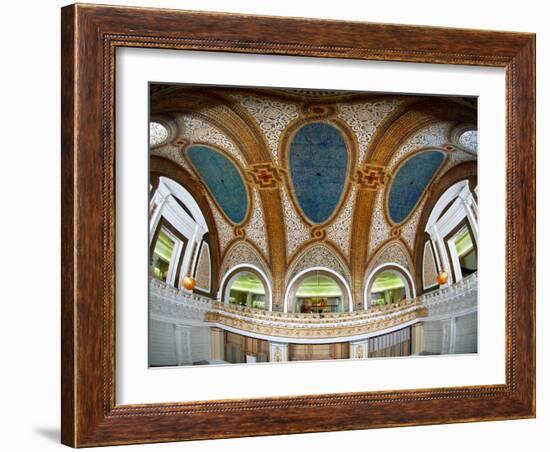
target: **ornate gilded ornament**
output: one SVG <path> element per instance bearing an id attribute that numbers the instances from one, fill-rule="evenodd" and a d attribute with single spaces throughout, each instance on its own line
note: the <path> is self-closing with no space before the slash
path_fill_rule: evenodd
<path id="1" fill-rule="evenodd" d="M 376 191 L 385 186 L 390 181 L 391 177 L 386 168 L 387 167 L 370 164 L 365 164 L 363 168 L 358 169 L 356 173 L 356 180 L 359 187 L 366 190 Z"/>
<path id="2" fill-rule="evenodd" d="M 284 170 L 279 168 L 270 162 L 265 162 L 249 165 L 247 173 L 250 180 L 260 189 L 267 189 L 278 188 L 281 181 Z"/>

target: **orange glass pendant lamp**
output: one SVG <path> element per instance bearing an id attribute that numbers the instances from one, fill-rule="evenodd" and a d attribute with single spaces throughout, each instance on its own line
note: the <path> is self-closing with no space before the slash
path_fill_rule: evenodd
<path id="1" fill-rule="evenodd" d="M 439 285 L 443 285 L 447 283 L 448 279 L 448 275 L 446 272 L 442 271 L 437 276 L 437 278 L 436 278 Z"/>
<path id="2" fill-rule="evenodd" d="M 196 285 L 196 279 L 188 275 L 187 275 L 182 278 L 183 287 L 184 285 L 185 289 L 190 290 L 194 289 Z"/>

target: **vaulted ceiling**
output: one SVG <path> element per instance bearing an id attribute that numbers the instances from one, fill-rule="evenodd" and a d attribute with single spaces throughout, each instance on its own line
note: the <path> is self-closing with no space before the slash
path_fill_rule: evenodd
<path id="1" fill-rule="evenodd" d="M 206 194 L 216 225 L 219 251 L 222 261 L 234 258 L 235 250 L 254 257 L 266 271 L 272 283 L 276 303 L 292 270 L 306 256 L 313 261 L 320 256 L 319 245 L 349 277 L 354 293 L 360 298 L 366 272 L 382 256 L 392 252 L 392 259 L 401 259 L 414 274 L 414 251 L 420 215 L 433 183 L 459 163 L 477 159 L 476 104 L 473 99 L 412 96 L 399 96 L 329 91 L 226 88 L 151 85 L 151 154 L 156 158 L 169 159 L 184 170 Z"/>

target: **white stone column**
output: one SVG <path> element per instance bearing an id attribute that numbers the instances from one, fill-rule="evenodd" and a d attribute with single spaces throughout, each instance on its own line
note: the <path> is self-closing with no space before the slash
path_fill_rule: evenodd
<path id="1" fill-rule="evenodd" d="M 350 342 L 350 359 L 363 359 L 368 358 L 368 338 L 363 340 Z"/>
<path id="2" fill-rule="evenodd" d="M 412 355 L 418 355 L 424 352 L 425 350 L 424 330 L 423 323 L 417 323 L 411 326 L 411 351 Z"/>
<path id="3" fill-rule="evenodd" d="M 177 365 L 187 365 L 192 364 L 192 358 L 190 337 L 191 333 L 191 326 L 185 325 L 176 324 L 174 327 Z"/>
<path id="4" fill-rule="evenodd" d="M 210 330 L 210 340 L 211 338 L 210 347 L 211 351 L 210 358 L 212 360 L 216 360 L 221 361 L 225 360 L 225 337 L 224 330 L 213 326 Z"/>
<path id="5" fill-rule="evenodd" d="M 448 276 L 448 280 L 446 284 L 439 286 L 442 288 L 448 287 L 452 282 L 452 276 L 451 265 L 449 261 L 448 254 L 445 247 L 444 241 L 440 235 L 436 225 L 432 225 L 427 232 L 431 236 L 432 242 L 436 244 L 437 251 L 436 256 L 439 262 L 440 269 L 446 272 Z"/>
<path id="6" fill-rule="evenodd" d="M 185 273 L 189 275 L 192 275 L 198 255 L 200 251 L 200 245 L 202 241 L 203 231 L 199 224 L 196 224 L 193 234 L 189 241 L 184 259 L 182 263 L 182 269 L 184 269 Z"/>
<path id="7" fill-rule="evenodd" d="M 162 215 L 162 211 L 168 197 L 163 196 L 157 191 L 153 197 L 150 203 L 155 203 L 156 207 L 150 218 L 149 225 L 149 235 L 151 242 L 154 238 L 154 234 L 159 222 Z"/>
<path id="8" fill-rule="evenodd" d="M 472 194 L 469 190 L 466 194 L 460 194 L 460 198 L 463 204 L 466 214 L 468 220 L 473 232 L 474 238 L 477 245 L 478 241 L 478 227 L 477 216 L 474 212 L 474 208 L 475 202 Z"/>
<path id="9" fill-rule="evenodd" d="M 456 318 L 453 318 L 442 320 L 442 349 L 441 354 L 455 354 L 456 332 Z"/>
<path id="10" fill-rule="evenodd" d="M 269 362 L 289 362 L 289 349 L 287 343 L 279 343 L 269 342 Z"/>

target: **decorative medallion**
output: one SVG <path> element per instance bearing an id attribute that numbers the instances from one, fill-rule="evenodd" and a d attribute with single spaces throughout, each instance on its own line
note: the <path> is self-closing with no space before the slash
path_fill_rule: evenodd
<path id="1" fill-rule="evenodd" d="M 302 104 L 301 112 L 303 116 L 310 117 L 317 117 L 317 118 L 333 116 L 336 112 L 336 106 L 332 105 L 312 103 L 308 103 L 303 105 Z"/>
<path id="2" fill-rule="evenodd" d="M 390 179 L 391 178 L 384 166 L 377 165 L 371 164 L 366 164 L 363 168 L 357 170 L 356 177 L 357 182 L 360 188 L 367 190 L 375 191 L 385 186 Z"/>
<path id="3" fill-rule="evenodd" d="M 279 184 L 282 179 L 282 170 L 277 167 L 270 162 L 264 162 L 250 165 L 247 172 L 251 181 L 260 189 L 278 188 Z"/>

